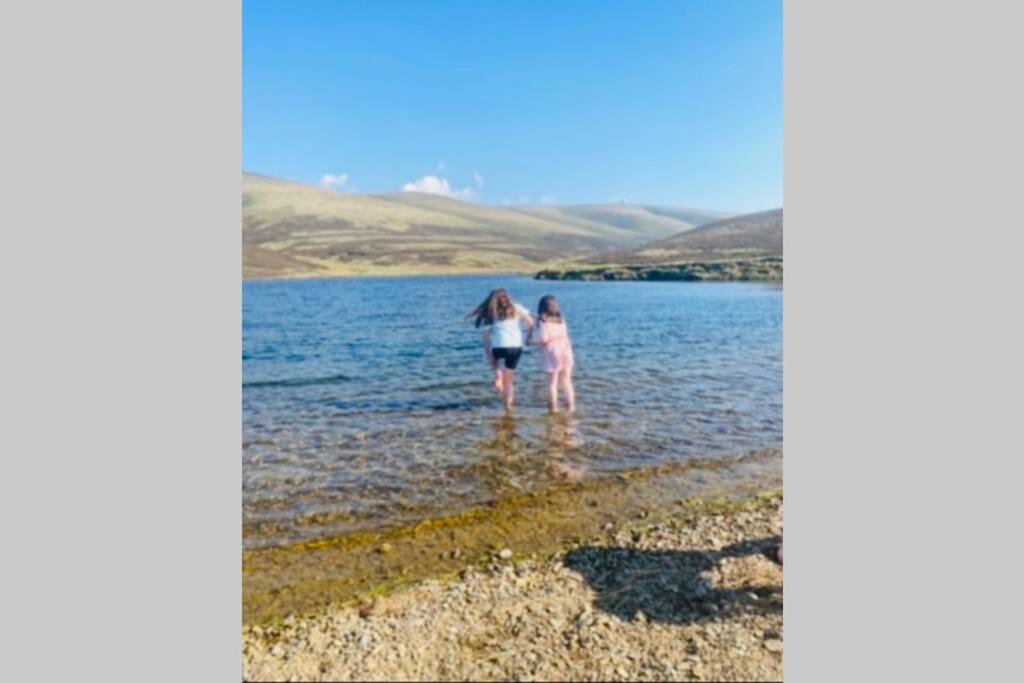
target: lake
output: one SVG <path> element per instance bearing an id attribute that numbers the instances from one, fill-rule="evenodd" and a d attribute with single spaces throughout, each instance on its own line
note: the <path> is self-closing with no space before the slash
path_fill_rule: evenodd
<path id="1" fill-rule="evenodd" d="M 243 529 L 246 548 L 272 546 L 413 522 L 557 483 L 606 476 L 619 471 L 689 459 L 711 459 L 782 445 L 782 286 L 775 284 L 736 283 L 536 281 L 526 276 L 480 276 L 258 281 L 243 282 Z M 480 334 L 464 316 L 494 287 L 503 286 L 533 313 L 542 294 L 558 297 L 575 347 L 578 412 L 573 416 L 548 416 L 542 375 L 535 349 L 527 349 L 517 371 L 517 409 L 514 417 L 504 418 L 482 350 Z"/>

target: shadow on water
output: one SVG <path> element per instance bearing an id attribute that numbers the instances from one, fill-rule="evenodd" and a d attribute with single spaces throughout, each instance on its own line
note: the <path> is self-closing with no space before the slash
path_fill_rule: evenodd
<path id="1" fill-rule="evenodd" d="M 781 539 L 776 536 L 731 545 L 721 550 L 644 550 L 590 546 L 574 549 L 565 557 L 565 565 L 581 575 L 596 594 L 595 606 L 625 621 L 633 620 L 639 610 L 651 621 L 675 624 L 684 624 L 716 619 L 744 613 L 761 614 L 781 614 L 783 606 L 781 586 L 767 584 L 771 581 L 762 577 L 745 577 L 740 586 L 728 588 L 714 587 L 708 577 L 723 559 L 762 555 L 773 558 Z"/>

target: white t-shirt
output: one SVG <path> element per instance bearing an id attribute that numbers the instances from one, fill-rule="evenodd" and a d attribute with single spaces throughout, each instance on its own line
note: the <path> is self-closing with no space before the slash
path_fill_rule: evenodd
<path id="1" fill-rule="evenodd" d="M 523 346 L 523 335 L 520 322 L 530 313 L 518 303 L 513 303 L 517 313 L 515 318 L 494 321 L 492 326 L 491 343 L 491 348 L 514 348 Z"/>

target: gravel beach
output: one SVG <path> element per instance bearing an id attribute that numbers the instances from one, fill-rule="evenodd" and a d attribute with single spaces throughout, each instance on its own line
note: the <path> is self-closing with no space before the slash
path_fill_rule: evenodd
<path id="1" fill-rule="evenodd" d="M 499 549 L 484 566 L 465 567 L 453 581 L 426 580 L 401 591 L 353 606 L 330 608 L 301 617 L 292 615 L 271 625 L 247 625 L 242 632 L 243 674 L 247 681 L 297 680 L 782 680 L 782 569 L 773 559 L 782 535 L 782 495 L 774 494 L 727 505 L 681 506 L 654 521 L 642 517 L 606 526 L 598 537 L 577 540 L 550 558 L 520 557 L 515 548 Z"/>

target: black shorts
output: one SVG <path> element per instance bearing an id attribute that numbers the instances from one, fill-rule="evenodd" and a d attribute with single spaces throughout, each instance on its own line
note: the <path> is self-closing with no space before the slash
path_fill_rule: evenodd
<path id="1" fill-rule="evenodd" d="M 522 353 L 522 347 L 509 347 L 507 348 L 496 348 L 492 349 L 492 354 L 497 361 L 504 360 L 506 369 L 514 370 L 517 366 Z"/>

